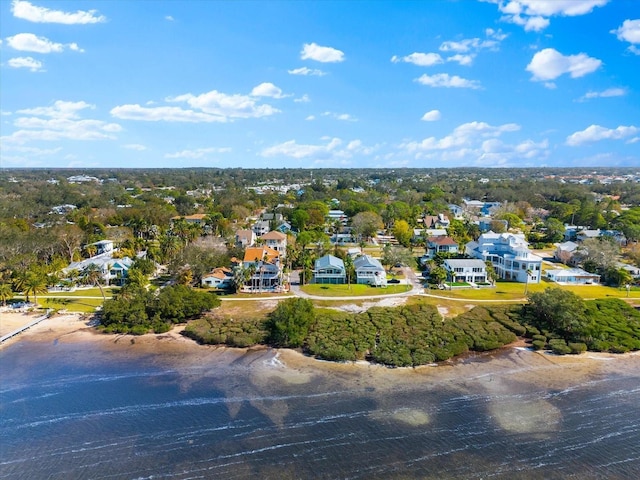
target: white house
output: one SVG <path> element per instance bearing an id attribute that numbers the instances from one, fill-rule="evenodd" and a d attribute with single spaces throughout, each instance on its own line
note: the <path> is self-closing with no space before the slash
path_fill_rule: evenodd
<path id="1" fill-rule="evenodd" d="M 573 268 L 569 269 L 561 269 L 547 270 L 546 275 L 548 279 L 556 283 L 571 284 L 598 284 L 600 281 L 600 275 L 590 273 L 580 268 Z"/>
<path id="2" fill-rule="evenodd" d="M 232 284 L 233 276 L 233 270 L 226 268 L 222 267 L 220 268 L 216 268 L 211 272 L 203 276 L 201 282 L 202 286 L 207 286 L 212 288 L 223 289 L 227 289 L 231 288 Z"/>
<path id="3" fill-rule="evenodd" d="M 556 259 L 565 264 L 570 264 L 574 255 L 577 251 L 580 246 L 576 243 L 571 241 L 567 241 L 557 245 L 554 255 Z"/>
<path id="4" fill-rule="evenodd" d="M 443 266 L 447 272 L 447 280 L 454 282 L 481 283 L 487 282 L 487 277 L 486 266 L 483 260 L 476 259 L 445 259 Z"/>
<path id="5" fill-rule="evenodd" d="M 363 255 L 354 259 L 354 265 L 356 272 L 357 284 L 367 284 L 373 286 L 381 286 L 386 287 L 387 283 L 385 270 L 380 261 L 368 255 Z"/>
<path id="6" fill-rule="evenodd" d="M 236 245 L 241 246 L 239 247 L 245 248 L 254 246 L 257 237 L 253 231 L 248 229 L 237 230 L 235 237 L 235 241 Z"/>
<path id="7" fill-rule="evenodd" d="M 326 255 L 316 260 L 313 273 L 313 283 L 322 284 L 342 284 L 346 283 L 346 272 L 343 260 L 332 255 Z"/>
<path id="8" fill-rule="evenodd" d="M 128 257 L 118 258 L 113 258 L 110 251 L 107 253 L 77 262 L 73 262 L 63 270 L 66 273 L 75 270 L 81 273 L 90 265 L 97 265 L 100 269 L 103 279 L 107 285 L 123 285 L 128 275 L 128 271 L 133 263 L 132 259 Z"/>
<path id="9" fill-rule="evenodd" d="M 481 235 L 477 241 L 469 242 L 466 246 L 466 252 L 470 257 L 491 262 L 498 277 L 504 280 L 510 280 L 525 283 L 540 283 L 542 258 L 532 253 L 528 247 L 528 243 L 525 239 L 524 234 L 505 233 L 499 234 L 488 232 Z"/>

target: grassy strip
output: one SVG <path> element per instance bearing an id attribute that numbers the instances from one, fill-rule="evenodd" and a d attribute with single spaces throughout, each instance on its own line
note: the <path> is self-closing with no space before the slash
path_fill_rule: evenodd
<path id="1" fill-rule="evenodd" d="M 378 288 L 367 285 L 355 284 L 351 285 L 341 284 L 334 285 L 328 284 L 313 284 L 301 286 L 301 290 L 305 293 L 311 295 L 327 297 L 350 297 L 382 295 L 401 293 L 406 292 L 411 289 L 411 285 L 389 285 L 385 288 Z"/>

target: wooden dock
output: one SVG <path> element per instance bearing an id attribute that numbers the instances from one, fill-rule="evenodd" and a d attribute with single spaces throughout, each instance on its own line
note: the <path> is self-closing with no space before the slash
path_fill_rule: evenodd
<path id="1" fill-rule="evenodd" d="M 50 312 L 48 312 L 42 316 L 37 318 L 29 323 L 3 336 L 0 339 L 0 344 L 13 337 L 34 326 L 46 319 L 50 317 Z"/>

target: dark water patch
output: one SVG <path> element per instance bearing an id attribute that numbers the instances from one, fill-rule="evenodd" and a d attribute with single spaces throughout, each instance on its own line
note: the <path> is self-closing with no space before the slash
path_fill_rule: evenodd
<path id="1" fill-rule="evenodd" d="M 509 377 L 435 384 L 425 381 L 399 383 L 395 388 L 370 387 L 347 375 L 315 375 L 306 383 L 288 384 L 265 376 L 265 351 L 207 360 L 201 365 L 171 368 L 151 357 L 127 358 L 84 345 L 65 347 L 59 344 L 43 347 L 33 356 L 28 348 L 9 348 L 0 352 L 1 378 L 0 405 L 0 479 L 192 479 L 196 478 L 263 479 L 311 478 L 330 479 L 640 479 L 640 388 L 637 378 L 612 374 L 596 376 L 580 384 L 571 384 L 564 388 L 545 389 Z M 5 370 L 6 365 L 15 366 L 19 371 Z"/>

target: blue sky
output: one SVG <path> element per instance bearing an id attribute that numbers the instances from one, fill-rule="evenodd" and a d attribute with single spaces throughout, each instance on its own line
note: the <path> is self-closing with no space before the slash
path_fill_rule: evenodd
<path id="1" fill-rule="evenodd" d="M 0 123 L 1 167 L 214 167 L 277 168 L 438 167 L 640 166 L 640 3 L 636 0 L 545 0 L 305 1 L 85 1 L 0 1 Z"/>

